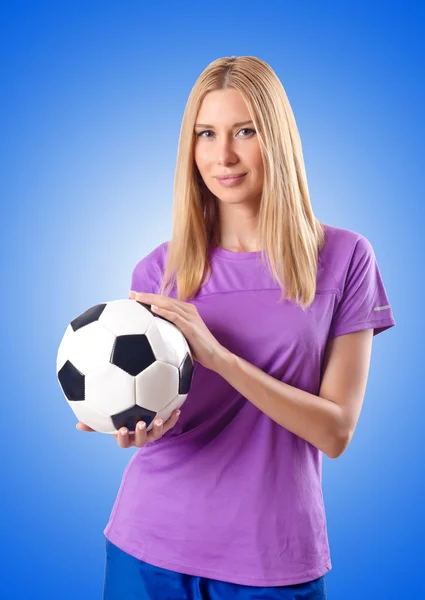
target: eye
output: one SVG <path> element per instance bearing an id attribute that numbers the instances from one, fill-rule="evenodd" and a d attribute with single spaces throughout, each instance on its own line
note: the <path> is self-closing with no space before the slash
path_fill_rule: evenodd
<path id="1" fill-rule="evenodd" d="M 212 131 L 210 130 L 205 130 L 203 131 L 202 131 L 198 133 L 197 132 L 197 137 L 199 137 L 203 136 L 204 133 L 208 133 Z"/>
<path id="2" fill-rule="evenodd" d="M 210 136 L 203 136 L 204 133 L 208 133 L 213 131 L 211 130 L 205 130 L 200 132 L 195 136 L 200 137 L 207 137 L 208 140 Z M 248 128 L 242 128 L 238 133 L 242 131 L 248 131 L 254 133 L 255 133 L 255 130 Z M 241 137 L 248 137 L 248 135 L 245 135 Z"/>
<path id="3" fill-rule="evenodd" d="M 248 128 L 244 128 L 239 131 L 247 131 L 255 133 L 255 130 Z M 246 137 L 248 136 L 244 136 L 242 137 Z"/>

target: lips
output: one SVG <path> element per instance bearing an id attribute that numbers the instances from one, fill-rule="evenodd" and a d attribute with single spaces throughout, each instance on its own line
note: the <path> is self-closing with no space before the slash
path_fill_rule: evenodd
<path id="1" fill-rule="evenodd" d="M 217 178 L 217 179 L 221 186 L 223 186 L 227 188 L 236 186 L 241 185 L 244 180 L 245 180 L 246 174 L 243 174 L 237 177 Z"/>
<path id="2" fill-rule="evenodd" d="M 240 174 L 235 174 L 220 176 L 216 176 L 217 179 L 222 180 L 231 179 L 235 178 L 240 177 L 246 174 L 247 173 L 238 173 Z"/>

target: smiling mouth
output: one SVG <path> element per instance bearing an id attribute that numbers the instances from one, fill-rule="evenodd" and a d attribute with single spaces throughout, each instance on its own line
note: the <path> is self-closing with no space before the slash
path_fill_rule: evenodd
<path id="1" fill-rule="evenodd" d="M 235 179 L 243 176 L 247 174 L 245 173 L 241 173 L 239 174 L 230 175 L 220 176 L 216 176 L 217 179 L 222 180 L 231 179 Z"/>
<path id="2" fill-rule="evenodd" d="M 217 180 L 220 184 L 222 186 L 228 188 L 238 186 L 243 184 L 241 183 L 245 180 L 246 174 L 246 173 L 240 176 L 229 178 L 217 178 Z"/>

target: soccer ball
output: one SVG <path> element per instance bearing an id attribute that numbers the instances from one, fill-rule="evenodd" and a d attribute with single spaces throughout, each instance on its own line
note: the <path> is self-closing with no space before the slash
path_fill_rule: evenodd
<path id="1" fill-rule="evenodd" d="M 145 420 L 149 432 L 154 418 L 159 417 L 165 422 L 173 411 L 183 404 L 189 391 L 194 368 L 192 355 L 186 339 L 178 327 L 165 318 L 151 312 L 150 305 L 131 299 L 106 302 L 93 306 L 74 319 L 67 328 L 58 349 L 56 369 L 58 379 L 66 400 L 79 420 L 98 432 L 114 434 L 123 426 L 133 433 L 138 420 Z"/>

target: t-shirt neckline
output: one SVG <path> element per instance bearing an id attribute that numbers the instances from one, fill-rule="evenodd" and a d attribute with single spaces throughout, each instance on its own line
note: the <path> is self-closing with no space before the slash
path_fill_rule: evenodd
<path id="1" fill-rule="evenodd" d="M 247 252 L 241 252 L 231 251 L 217 246 L 212 248 L 212 256 L 215 256 L 229 260 L 242 260 L 255 258 L 261 256 L 261 250 L 257 251 Z"/>

